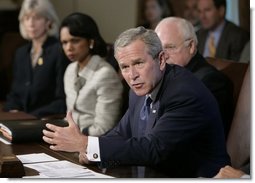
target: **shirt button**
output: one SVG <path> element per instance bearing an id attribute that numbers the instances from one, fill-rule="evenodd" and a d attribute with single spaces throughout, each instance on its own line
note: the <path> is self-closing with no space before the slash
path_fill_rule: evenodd
<path id="1" fill-rule="evenodd" d="M 97 159 L 98 158 L 98 154 L 96 153 L 94 153 L 93 156 L 94 159 Z"/>

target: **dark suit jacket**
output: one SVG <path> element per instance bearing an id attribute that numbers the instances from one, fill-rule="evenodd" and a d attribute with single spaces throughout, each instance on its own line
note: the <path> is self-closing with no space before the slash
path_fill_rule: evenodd
<path id="1" fill-rule="evenodd" d="M 227 137 L 232 121 L 234 109 L 233 104 L 233 84 L 230 79 L 211 65 L 207 62 L 203 56 L 198 53 L 191 59 L 191 60 L 187 66 L 185 67 L 189 70 L 200 80 L 201 80 L 212 93 L 215 97 L 218 103 L 224 127 L 225 135 L 225 137 Z"/>
<path id="2" fill-rule="evenodd" d="M 249 33 L 245 31 L 231 22 L 230 22 L 226 20 L 226 22 L 217 47 L 216 52 L 216 56 L 214 57 L 238 61 L 239 61 L 240 56 L 245 45 L 248 41 L 250 39 L 249 37 Z M 201 28 L 197 33 L 198 41 L 198 49 L 200 53 L 204 53 L 205 46 L 207 37 L 209 31 Z"/>
<path id="3" fill-rule="evenodd" d="M 30 53 L 32 45 L 29 43 L 18 49 L 15 56 L 13 72 L 13 80 L 11 90 L 7 97 L 7 101 L 5 105 L 4 109 L 8 111 L 13 109 L 17 109 L 34 115 L 38 117 L 42 117 L 48 115 L 63 113 L 67 112 L 66 111 L 65 97 L 63 85 L 63 77 L 66 67 L 70 61 L 65 57 L 60 45 L 57 39 L 50 36 L 46 41 L 43 46 L 43 51 L 42 55 L 43 63 L 42 65 L 36 65 L 34 69 L 32 68 L 31 61 Z"/>
<path id="4" fill-rule="evenodd" d="M 226 151 L 223 128 L 216 100 L 206 87 L 186 69 L 178 66 L 171 66 L 167 65 L 166 71 L 164 75 L 163 82 L 156 99 L 153 104 L 146 130 L 144 136 L 140 137 L 138 129 L 140 112 L 145 97 L 138 97 L 134 92 L 130 92 L 129 108 L 126 113 L 117 126 L 104 136 L 99 137 L 100 153 L 102 166 L 109 166 L 113 164 L 145 165 L 155 167 L 167 173 L 171 177 L 211 177 L 217 174 L 220 168 L 230 163 L 229 157 Z"/>

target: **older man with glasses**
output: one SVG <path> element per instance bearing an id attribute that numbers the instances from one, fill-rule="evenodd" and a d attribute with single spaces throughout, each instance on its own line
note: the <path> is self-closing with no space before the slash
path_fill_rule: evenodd
<path id="1" fill-rule="evenodd" d="M 195 32 L 194 28 L 190 22 L 184 19 L 175 17 L 170 17 L 162 20 L 158 25 L 155 30 L 159 37 L 162 43 L 163 47 L 168 55 L 166 62 L 169 64 L 174 64 L 182 66 L 191 71 L 198 79 L 202 81 L 215 97 L 217 99 L 219 108 L 221 113 L 222 119 L 224 125 L 225 137 L 227 137 L 228 133 L 231 123 L 233 115 L 233 85 L 231 81 L 224 75 L 219 71 L 209 64 L 202 55 L 198 52 L 197 47 L 198 41 Z"/>

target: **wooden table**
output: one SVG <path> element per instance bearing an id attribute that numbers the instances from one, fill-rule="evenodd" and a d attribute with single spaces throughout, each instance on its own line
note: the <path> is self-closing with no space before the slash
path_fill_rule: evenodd
<path id="1" fill-rule="evenodd" d="M 0 111 L 0 120 L 25 120 L 38 119 L 34 116 L 23 112 L 14 112 L 16 113 L 6 112 Z"/>
<path id="2" fill-rule="evenodd" d="M 67 160 L 77 164 L 79 164 L 78 159 L 78 154 L 76 153 L 59 152 L 53 151 L 52 150 L 48 148 L 48 144 L 41 142 L 43 143 L 35 143 L 17 144 L 7 145 L 1 142 L 0 143 L 0 157 L 3 156 L 17 155 L 35 153 L 45 153 L 60 160 Z M 163 174 L 156 170 L 149 167 L 145 167 L 145 172 L 143 176 L 139 175 L 137 166 L 119 166 L 115 168 L 106 169 L 103 170 L 98 167 L 97 164 L 86 165 L 86 167 L 96 172 L 101 173 L 115 177 L 120 178 L 166 178 L 167 176 Z M 25 175 L 28 176 L 38 175 L 38 171 L 31 169 L 25 167 Z"/>
<path id="3" fill-rule="evenodd" d="M 77 164 L 79 164 L 78 159 L 78 154 L 76 153 L 59 152 L 49 149 L 49 145 L 43 142 L 33 143 L 29 143 L 17 144 L 7 145 L 1 142 L 0 143 L 0 158 L 4 156 L 17 155 L 35 153 L 45 153 L 56 158 L 60 160 L 67 160 Z M 119 166 L 115 168 L 111 168 L 106 170 L 105 169 L 103 170 L 98 167 L 96 163 L 91 165 L 86 165 L 86 167 L 94 171 L 99 173 L 103 173 L 114 177 L 123 178 L 139 178 L 143 177 L 148 178 L 163 178 L 167 177 L 167 176 L 156 170 L 152 168 L 148 167 L 144 167 L 145 171 L 143 175 L 141 176 L 138 172 L 138 167 L 136 166 Z M 18 113 L 8 113 L 0 112 L 0 120 L 19 120 L 30 119 L 34 119 L 36 118 L 28 114 L 20 112 Z M 25 175 L 27 176 L 38 175 L 38 172 L 34 170 L 27 168 L 25 168 Z"/>

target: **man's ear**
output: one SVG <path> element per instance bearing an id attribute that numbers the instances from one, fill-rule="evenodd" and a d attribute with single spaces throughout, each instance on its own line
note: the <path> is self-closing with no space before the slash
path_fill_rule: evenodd
<path id="1" fill-rule="evenodd" d="M 189 51 L 191 55 L 194 55 L 197 49 L 196 50 L 197 45 L 196 45 L 194 40 L 192 39 L 189 44 Z"/>
<path id="2" fill-rule="evenodd" d="M 158 58 L 159 62 L 160 70 L 163 71 L 164 70 L 166 65 L 166 61 L 168 56 L 165 52 L 166 51 L 161 51 L 159 54 Z"/>

